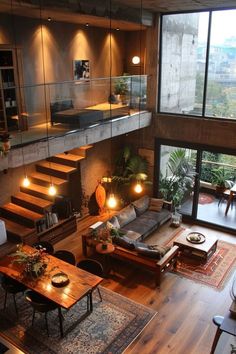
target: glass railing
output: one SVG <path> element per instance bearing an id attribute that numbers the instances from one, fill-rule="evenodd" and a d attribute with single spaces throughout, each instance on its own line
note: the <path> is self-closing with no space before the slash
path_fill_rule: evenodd
<path id="1" fill-rule="evenodd" d="M 26 86 L 19 88 L 19 100 L 18 107 L 21 112 L 18 116 L 12 117 L 12 128 L 9 129 L 12 138 L 11 145 L 15 146 L 53 137 L 62 136 L 76 130 L 81 131 L 97 124 L 103 124 L 110 120 L 127 116 L 146 109 L 147 93 L 147 75 L 135 75 L 133 76 L 122 76 L 118 77 L 71 81 L 30 86 Z"/>

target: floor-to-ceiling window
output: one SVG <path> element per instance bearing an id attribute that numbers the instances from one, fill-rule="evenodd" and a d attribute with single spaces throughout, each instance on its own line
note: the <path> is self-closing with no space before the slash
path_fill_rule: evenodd
<path id="1" fill-rule="evenodd" d="M 197 12 L 162 15 L 161 38 L 159 109 L 160 112 L 189 115 L 213 117 L 224 119 L 236 119 L 236 38 L 235 34 L 236 10 L 216 10 L 218 11 Z"/>

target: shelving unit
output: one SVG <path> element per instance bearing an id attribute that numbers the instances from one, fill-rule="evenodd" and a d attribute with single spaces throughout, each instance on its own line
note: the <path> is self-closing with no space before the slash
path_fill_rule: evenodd
<path id="1" fill-rule="evenodd" d="M 18 130 L 18 118 L 19 114 L 18 109 L 18 98 L 17 83 L 16 62 L 15 53 L 13 49 L 0 49 L 0 130 Z"/>

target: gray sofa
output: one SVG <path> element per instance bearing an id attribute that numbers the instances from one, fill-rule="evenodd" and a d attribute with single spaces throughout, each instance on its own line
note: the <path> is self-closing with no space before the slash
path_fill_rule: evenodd
<path id="1" fill-rule="evenodd" d="M 147 248 L 148 246 L 143 242 L 147 236 L 148 236 L 171 218 L 171 214 L 170 210 L 163 208 L 164 202 L 163 200 L 147 197 L 149 196 L 145 196 L 133 202 L 129 205 L 120 211 L 108 221 L 107 225 L 112 229 L 114 234 L 113 241 L 118 245 L 124 247 L 128 249 L 136 249 Z M 155 252 L 149 252 L 151 257 L 151 253 L 153 253 L 153 257 Z"/>

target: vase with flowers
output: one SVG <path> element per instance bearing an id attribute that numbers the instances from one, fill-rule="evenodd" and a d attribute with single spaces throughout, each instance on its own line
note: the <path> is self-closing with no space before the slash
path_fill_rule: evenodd
<path id="1" fill-rule="evenodd" d="M 42 247 L 36 250 L 29 252 L 24 250 L 24 248 L 22 244 L 18 245 L 17 246 L 17 250 L 10 256 L 14 257 L 12 261 L 13 265 L 15 263 L 19 264 L 22 268 L 22 275 L 25 277 L 29 277 L 33 279 L 37 278 L 44 273 L 47 267 L 48 258 L 44 248 Z"/>

